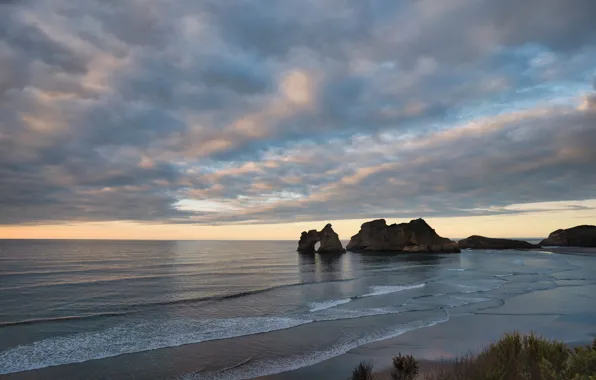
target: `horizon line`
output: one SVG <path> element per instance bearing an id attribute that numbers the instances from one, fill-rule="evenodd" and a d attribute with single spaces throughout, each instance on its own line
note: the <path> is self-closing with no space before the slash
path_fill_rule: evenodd
<path id="1" fill-rule="evenodd" d="M 5 240 L 45 240 L 60 241 L 58 240 L 101 241 L 298 241 L 299 237 L 296 239 L 146 239 L 124 238 L 34 238 L 36 237 L 28 238 L 9 238 L 0 238 L 0 241 Z M 490 238 L 502 239 L 533 240 L 544 239 L 544 237 L 491 237 Z M 447 238 L 451 240 L 460 240 L 468 238 L 466 237 L 460 237 L 456 238 Z M 345 239 L 340 239 L 340 241 Z"/>

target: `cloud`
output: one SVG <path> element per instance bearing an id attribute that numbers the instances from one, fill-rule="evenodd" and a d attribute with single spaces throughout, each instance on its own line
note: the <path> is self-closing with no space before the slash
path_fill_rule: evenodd
<path id="1" fill-rule="evenodd" d="M 369 139 L 352 148 L 343 144 L 321 145 L 314 147 L 317 155 L 332 150 L 327 156 L 330 166 L 341 167 L 341 162 L 349 162 L 359 155 L 362 166 L 340 177 L 314 180 L 314 168 L 308 165 L 302 169 L 304 182 L 321 184 L 318 189 L 300 199 L 279 200 L 272 204 L 261 203 L 232 214 L 207 215 L 201 220 L 221 222 L 240 222 L 246 219 L 270 222 L 282 217 L 290 220 L 347 219 L 381 216 L 391 217 L 480 215 L 528 212 L 525 208 L 512 210 L 507 205 L 550 201 L 590 199 L 596 190 L 596 177 L 593 172 L 596 155 L 591 147 L 596 143 L 596 113 L 591 110 L 586 112 L 569 107 L 550 107 L 533 109 L 479 120 L 444 131 L 417 137 L 398 145 L 394 141 L 378 142 Z M 385 157 L 378 157 L 378 151 L 385 151 Z M 257 175 L 252 177 L 257 182 L 263 179 Z M 359 149 L 358 154 L 352 154 L 353 148 Z M 384 162 L 375 164 L 379 159 Z"/>
<path id="2" fill-rule="evenodd" d="M 284 2 L 243 0 L 227 3 L 219 1 L 26 1 L 0 1 L 0 186 L 0 223 L 128 220 L 175 223 L 246 223 L 422 214 L 447 216 L 523 212 L 506 208 L 512 204 L 558 200 L 580 201 L 594 194 L 595 99 L 593 93 L 596 28 L 591 16 L 596 12 L 593 0 L 472 1 L 314 0 Z"/>

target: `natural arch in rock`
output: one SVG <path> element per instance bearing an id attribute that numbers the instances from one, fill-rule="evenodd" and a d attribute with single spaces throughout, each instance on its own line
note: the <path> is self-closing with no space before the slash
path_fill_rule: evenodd
<path id="1" fill-rule="evenodd" d="M 337 233 L 333 230 L 331 224 L 327 224 L 321 231 L 313 230 L 308 231 L 303 231 L 300 238 L 297 251 L 301 252 L 312 253 L 316 252 L 321 253 L 343 253 L 345 251 Z M 317 243 L 319 243 L 318 250 L 317 247 Z"/>

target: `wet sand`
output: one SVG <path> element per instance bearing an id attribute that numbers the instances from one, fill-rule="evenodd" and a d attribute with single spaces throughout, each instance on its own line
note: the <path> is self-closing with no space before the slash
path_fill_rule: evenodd
<path id="1" fill-rule="evenodd" d="M 572 346 L 589 344 L 596 335 L 596 327 L 589 317 L 571 319 L 548 313 L 528 315 L 496 314 L 481 314 L 465 315 L 466 311 L 463 309 L 453 310 L 454 315 L 449 321 L 428 328 L 411 331 L 397 337 L 359 347 L 345 354 L 308 367 L 273 375 L 257 378 L 261 380 L 298 380 L 302 379 L 317 380 L 349 379 L 352 371 L 361 361 L 372 362 L 380 380 L 389 380 L 392 358 L 399 353 L 412 355 L 421 363 L 421 373 L 417 379 L 424 379 L 424 374 L 428 374 L 431 370 L 447 365 L 459 356 L 471 353 L 477 353 L 489 344 L 497 340 L 505 333 L 516 330 L 523 334 L 533 332 L 551 339 L 558 339 Z"/>
<path id="2" fill-rule="evenodd" d="M 596 247 L 544 247 L 540 250 L 548 252 L 561 254 L 580 255 L 584 255 L 589 256 L 593 255 L 596 256 Z"/>

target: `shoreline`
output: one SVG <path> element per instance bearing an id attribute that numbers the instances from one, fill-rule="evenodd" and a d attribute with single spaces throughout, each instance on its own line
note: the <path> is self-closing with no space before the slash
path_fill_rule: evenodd
<path id="1" fill-rule="evenodd" d="M 454 315 L 449 321 L 425 328 L 410 331 L 396 337 L 360 346 L 338 356 L 311 365 L 288 371 L 252 378 L 256 380 L 300 380 L 304 379 L 317 380 L 349 379 L 354 368 L 361 362 L 373 363 L 377 380 L 391 380 L 392 358 L 400 353 L 412 355 L 420 365 L 420 373 L 417 379 L 424 379 L 425 375 L 435 370 L 445 369 L 459 356 L 478 353 L 492 343 L 497 341 L 506 333 L 517 331 L 523 334 L 533 333 L 548 338 L 564 342 L 570 348 L 590 344 L 596 335 L 596 328 L 590 320 L 565 322 L 555 315 L 466 314 Z M 569 327 L 573 327 L 574 333 L 570 332 Z M 460 313 L 467 313 L 463 309 Z"/>

